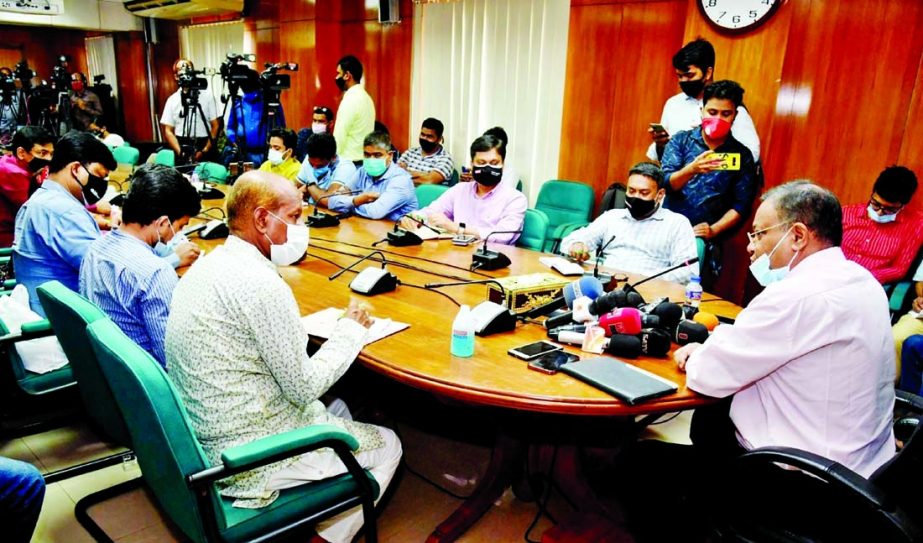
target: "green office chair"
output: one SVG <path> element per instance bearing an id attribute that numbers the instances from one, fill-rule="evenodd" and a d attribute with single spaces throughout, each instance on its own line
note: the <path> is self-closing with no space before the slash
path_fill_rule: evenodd
<path id="1" fill-rule="evenodd" d="M 517 246 L 541 252 L 545 244 L 548 225 L 548 219 L 544 212 L 534 209 L 527 209 L 525 214 L 523 226 L 523 231 L 517 242 Z"/>
<path id="2" fill-rule="evenodd" d="M 544 250 L 548 252 L 556 252 L 561 241 L 568 233 L 588 224 L 593 210 L 595 197 L 593 188 L 588 185 L 578 182 L 559 180 L 549 180 L 542 185 L 535 207 L 547 215 L 549 222 Z"/>
<path id="3" fill-rule="evenodd" d="M 456 185 L 459 181 L 459 175 L 458 171 L 453 169 L 451 176 L 447 179 L 442 181 L 441 185 L 449 187 Z"/>
<path id="4" fill-rule="evenodd" d="M 122 164 L 127 164 L 133 166 L 137 165 L 140 157 L 140 151 L 136 148 L 126 145 L 125 145 L 112 149 L 112 153 L 117 163 Z"/>
<path id="5" fill-rule="evenodd" d="M 340 428 L 329 425 L 315 425 L 268 437 L 223 451 L 221 464 L 211 466 L 195 436 L 180 397 L 160 365 L 109 320 L 99 320 L 88 327 L 90 340 L 132 436 L 143 476 L 161 507 L 190 540 L 197 542 L 266 540 L 305 531 L 320 521 L 362 504 L 365 521 L 365 540 L 377 541 L 374 507 L 379 488 L 371 474 L 362 469 L 351 452 L 358 448 L 358 441 Z M 278 499 L 265 508 L 245 509 L 231 507 L 235 499 L 219 496 L 214 483 L 232 475 L 325 447 L 331 447 L 346 466 L 349 473 L 281 491 Z"/>
<path id="6" fill-rule="evenodd" d="M 195 168 L 195 172 L 200 181 L 209 181 L 221 184 L 227 184 L 229 173 L 228 169 L 221 164 L 210 162 L 205 162 L 200 164 Z"/>
<path id="7" fill-rule="evenodd" d="M 154 159 L 154 163 L 168 166 L 175 167 L 175 156 L 174 152 L 170 149 L 161 149 L 155 154 Z"/>
<path id="8" fill-rule="evenodd" d="M 523 183 L 521 179 L 517 181 L 516 189 L 521 192 L 522 192 L 523 187 Z"/>
<path id="9" fill-rule="evenodd" d="M 443 185 L 422 184 L 415 187 L 419 207 L 422 208 L 427 206 L 434 201 L 448 189 L 448 187 Z"/>

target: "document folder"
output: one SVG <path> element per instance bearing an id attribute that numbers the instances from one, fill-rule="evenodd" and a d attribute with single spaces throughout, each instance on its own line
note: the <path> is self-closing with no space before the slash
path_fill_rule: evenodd
<path id="1" fill-rule="evenodd" d="M 672 393 L 677 391 L 678 385 L 670 381 L 644 370 L 615 358 L 599 357 L 562 365 L 560 371 L 564 372 L 604 391 L 631 405 L 653 398 Z"/>

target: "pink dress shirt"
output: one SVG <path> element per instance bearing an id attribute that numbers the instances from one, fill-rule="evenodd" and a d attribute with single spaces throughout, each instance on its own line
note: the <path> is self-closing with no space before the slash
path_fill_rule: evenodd
<path id="1" fill-rule="evenodd" d="M 516 189 L 500 183 L 483 197 L 477 196 L 477 183 L 472 181 L 459 183 L 449 189 L 427 207 L 419 211 L 418 214 L 428 216 L 435 213 L 441 213 L 456 223 L 465 223 L 466 228 L 475 229 L 482 240 L 492 232 L 522 230 L 525 212 L 528 205 L 526 197 Z M 521 234 L 501 234 L 490 237 L 489 242 L 513 245 Z"/>
<path id="2" fill-rule="evenodd" d="M 735 393 L 730 412 L 740 444 L 747 450 L 765 446 L 786 446 L 802 449 L 837 461 L 867 477 L 896 453 L 891 417 L 894 403 L 895 356 L 887 299 L 880 285 L 867 270 L 845 258 L 840 248 L 836 247 L 817 252 L 796 265 L 786 278 L 767 287 L 739 315 L 734 325 L 719 326 L 705 343 L 690 356 L 686 366 L 688 387 L 703 394 L 722 398 Z"/>

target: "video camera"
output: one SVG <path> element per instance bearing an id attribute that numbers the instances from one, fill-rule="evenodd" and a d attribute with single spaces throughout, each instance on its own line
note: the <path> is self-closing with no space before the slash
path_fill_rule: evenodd
<path id="1" fill-rule="evenodd" d="M 69 88 L 71 74 L 69 73 L 68 64 L 69 60 L 66 55 L 59 55 L 57 61 L 52 70 L 52 74 L 50 78 L 53 87 L 57 89 L 60 92 L 66 92 Z"/>
<path id="2" fill-rule="evenodd" d="M 0 103 L 8 105 L 12 103 L 12 99 L 16 92 L 16 79 L 12 74 L 8 76 L 4 75 L 0 75 Z"/>
<path id="3" fill-rule="evenodd" d="M 184 91 L 189 91 L 191 90 L 198 91 L 207 89 L 208 85 L 208 80 L 203 76 L 207 75 L 206 70 L 197 70 L 191 69 L 188 65 L 184 70 L 180 72 L 177 78 L 177 85 Z"/>
<path id="4" fill-rule="evenodd" d="M 23 59 L 16 64 L 13 70 L 13 74 L 15 78 L 20 80 L 23 90 L 28 90 L 31 86 L 31 79 L 37 76 L 36 72 L 29 68 L 27 59 Z"/>
<path id="5" fill-rule="evenodd" d="M 250 67 L 240 64 L 242 62 L 253 62 L 257 59 L 255 54 L 250 54 L 228 53 L 225 62 L 220 65 L 220 72 L 222 79 L 226 82 L 230 88 L 236 89 L 242 82 L 248 80 Z"/>
<path id="6" fill-rule="evenodd" d="M 298 63 L 288 62 L 283 63 L 264 63 L 265 70 L 260 74 L 260 80 L 262 88 L 266 91 L 282 91 L 291 87 L 290 74 L 278 74 L 277 72 L 281 70 L 286 71 L 298 71 L 299 67 Z"/>

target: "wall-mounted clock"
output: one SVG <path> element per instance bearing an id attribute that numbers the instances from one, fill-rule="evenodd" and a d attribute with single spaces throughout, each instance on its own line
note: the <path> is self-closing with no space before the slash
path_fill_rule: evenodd
<path id="1" fill-rule="evenodd" d="M 751 30 L 770 19 L 780 6 L 784 0 L 697 0 L 701 12 L 712 25 L 723 31 L 730 32 L 743 32 Z"/>

